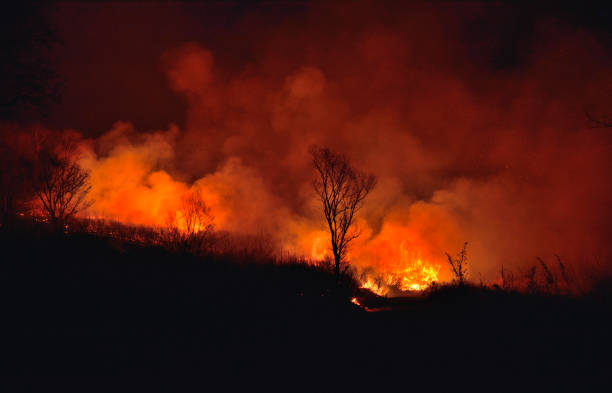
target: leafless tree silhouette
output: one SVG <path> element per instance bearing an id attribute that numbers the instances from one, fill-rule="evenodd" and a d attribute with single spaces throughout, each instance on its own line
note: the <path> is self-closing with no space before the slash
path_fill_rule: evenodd
<path id="1" fill-rule="evenodd" d="M 33 178 L 34 192 L 41 205 L 44 213 L 49 222 L 57 229 L 63 228 L 66 222 L 80 211 L 90 206 L 92 202 L 86 199 L 91 188 L 88 182 L 89 178 L 89 173 L 72 160 L 76 149 L 75 142 L 68 136 L 63 136 L 59 142 L 42 141 L 43 146 L 38 153 L 38 162 L 35 169 Z"/>
<path id="2" fill-rule="evenodd" d="M 352 167 L 345 157 L 324 147 L 312 146 L 310 150 L 313 165 L 318 175 L 313 184 L 315 190 L 322 204 L 324 214 L 330 232 L 332 251 L 334 256 L 336 280 L 339 280 L 341 263 L 345 259 L 349 244 L 361 234 L 358 230 L 350 230 L 356 213 L 363 205 L 363 201 L 376 184 L 376 177 L 372 174 L 363 173 Z"/>
<path id="3" fill-rule="evenodd" d="M 196 189 L 185 194 L 181 199 L 181 203 L 177 212 L 178 216 L 171 216 L 168 218 L 167 233 L 170 241 L 174 247 L 178 247 L 182 252 L 190 252 L 196 254 L 201 253 L 206 247 L 206 242 L 212 241 L 213 219 L 209 207 L 204 200 L 199 190 Z"/>
<path id="4" fill-rule="evenodd" d="M 467 251 L 466 249 L 468 244 L 466 241 L 455 259 L 450 254 L 446 253 L 449 263 L 451 266 L 457 282 L 460 286 L 464 285 L 467 274 Z"/>
<path id="5" fill-rule="evenodd" d="M 213 217 L 210 214 L 210 209 L 203 199 L 200 191 L 196 189 L 184 195 L 181 201 L 181 206 L 180 211 L 185 223 L 185 232 L 190 235 L 203 231 L 209 230 L 212 224 Z"/>

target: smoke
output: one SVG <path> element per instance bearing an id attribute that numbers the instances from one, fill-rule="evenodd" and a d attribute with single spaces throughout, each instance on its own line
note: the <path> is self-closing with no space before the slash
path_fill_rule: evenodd
<path id="1" fill-rule="evenodd" d="M 219 41 L 231 48 L 233 40 L 212 39 L 216 52 L 203 41 L 186 42 L 160 53 L 160 66 L 172 90 L 186 103 L 187 115 L 183 129 L 173 124 L 165 131 L 136 130 L 127 122 L 118 122 L 103 136 L 92 141 L 81 165 L 91 170 L 94 204 L 86 214 L 139 224 L 160 225 L 177 207 L 182 194 L 196 186 L 212 209 L 216 228 L 238 233 L 268 233 L 283 250 L 320 258 L 327 252 L 325 227 L 311 187 L 313 175 L 307 148 L 313 144 L 324 145 L 346 155 L 356 167 L 378 175 L 379 185 L 367 199 L 357 223 L 363 231 L 349 254 L 355 266 L 387 273 L 419 258 L 440 268 L 441 279 L 450 279 L 443 252 L 455 253 L 468 240 L 471 273 L 489 279 L 496 277 L 502 264 L 520 269 L 540 256 L 548 258 L 557 253 L 567 260 L 584 263 L 594 256 L 609 258 L 611 173 L 610 131 L 588 127 L 583 108 L 602 105 L 601 98 L 612 85 L 610 52 L 587 32 L 551 18 L 537 19 L 527 32 L 504 28 L 508 14 L 495 7 L 465 5 L 376 7 L 368 4 L 345 10 L 346 5 L 321 9 L 316 3 L 286 23 L 268 24 L 266 17 L 255 13 L 236 22 L 231 37 L 244 37 L 240 56 L 228 60 Z"/>

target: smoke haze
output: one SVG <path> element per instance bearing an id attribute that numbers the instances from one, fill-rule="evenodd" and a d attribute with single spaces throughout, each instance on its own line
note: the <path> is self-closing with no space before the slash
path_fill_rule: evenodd
<path id="1" fill-rule="evenodd" d="M 472 278 L 495 279 L 502 265 L 522 269 L 539 257 L 552 258 L 554 253 L 578 265 L 610 260 L 609 241 L 612 232 L 610 130 L 590 127 L 583 111 L 612 109 L 608 96 L 612 89 L 612 60 L 608 43 L 595 32 L 545 12 L 525 21 L 519 9 L 503 5 L 453 4 L 402 6 L 391 3 L 339 3 L 330 7 L 319 3 L 272 7 L 270 13 L 256 7 L 228 11 L 221 6 L 149 4 L 141 8 L 132 4 L 60 5 L 54 18 L 64 29 L 67 49 L 84 48 L 71 58 L 59 56 L 61 72 L 71 74 L 64 100 L 50 120 L 51 127 L 81 129 L 88 149 L 79 162 L 91 172 L 93 205 L 86 214 L 143 225 L 163 225 L 186 191 L 199 187 L 212 210 L 216 228 L 238 233 L 271 235 L 281 250 L 318 258 L 328 253 L 325 226 L 312 189 L 313 170 L 307 148 L 315 143 L 346 155 L 354 166 L 378 175 L 378 187 L 369 195 L 356 223 L 364 231 L 350 252 L 351 261 L 361 268 L 387 273 L 420 259 L 439 268 L 441 280 L 451 278 L 443 252 L 455 253 L 468 240 Z M 88 25 L 68 21 L 79 12 Z"/>

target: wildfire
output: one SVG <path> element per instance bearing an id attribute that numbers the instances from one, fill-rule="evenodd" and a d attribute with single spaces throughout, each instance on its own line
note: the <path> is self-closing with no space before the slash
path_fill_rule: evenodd
<path id="1" fill-rule="evenodd" d="M 393 289 L 401 291 L 421 291 L 425 289 L 433 283 L 439 281 L 440 267 L 436 264 L 425 262 L 419 257 L 415 257 L 415 253 L 407 251 L 404 240 L 402 241 L 399 248 L 399 259 L 394 263 L 390 263 L 387 271 L 377 277 L 370 275 L 366 275 L 362 280 L 361 288 L 367 289 L 380 296 L 385 296 Z"/>
<path id="2" fill-rule="evenodd" d="M 385 296 L 389 290 L 386 284 L 380 279 L 375 280 L 368 276 L 362 283 L 361 288 L 369 290 L 380 296 Z"/>
<path id="3" fill-rule="evenodd" d="M 406 290 L 420 291 L 428 287 L 433 282 L 438 281 L 439 267 L 423 263 L 421 259 L 417 259 L 414 263 L 399 273 L 400 277 L 401 275 L 400 289 L 405 291 Z"/>

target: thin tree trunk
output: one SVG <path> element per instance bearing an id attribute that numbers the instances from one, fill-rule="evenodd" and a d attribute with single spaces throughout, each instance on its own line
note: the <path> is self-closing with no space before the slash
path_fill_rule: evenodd
<path id="1" fill-rule="evenodd" d="M 340 260 L 339 256 L 335 255 L 335 271 L 336 281 L 336 285 L 339 285 L 340 277 Z"/>

